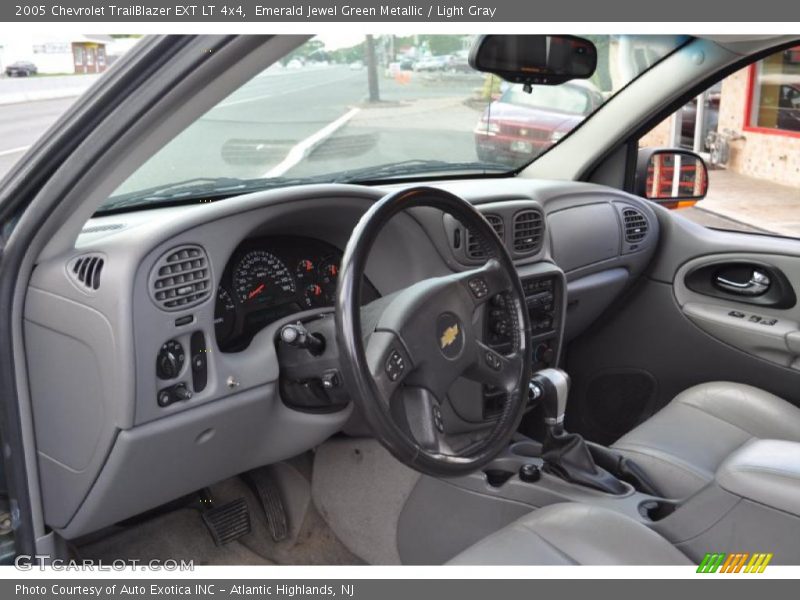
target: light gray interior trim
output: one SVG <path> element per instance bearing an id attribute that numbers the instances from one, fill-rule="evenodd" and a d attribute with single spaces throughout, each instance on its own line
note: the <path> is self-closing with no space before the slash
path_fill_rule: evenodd
<path id="1" fill-rule="evenodd" d="M 289 458 L 321 443 L 340 428 L 349 416 L 350 409 L 326 415 L 312 415 L 290 410 L 279 401 L 275 384 L 246 391 L 219 402 L 215 402 L 128 430 L 120 432 L 103 470 L 76 514 L 68 523 L 56 524 L 60 534 L 69 539 L 82 535 L 249 469 Z"/>
<path id="2" fill-rule="evenodd" d="M 753 440 L 732 453 L 720 466 L 716 474 L 716 481 L 719 486 L 729 492 L 741 497 L 800 517 L 800 447 L 800 443 L 786 440 Z"/>
<path id="3" fill-rule="evenodd" d="M 706 552 L 714 552 L 721 548 L 736 548 L 738 552 L 768 552 L 774 554 L 770 564 L 781 565 L 797 565 L 800 561 L 800 520 L 797 516 L 746 500 L 739 500 L 726 514 L 701 534 L 677 544 L 677 548 L 686 554 L 695 561 L 699 562 Z"/>
<path id="4" fill-rule="evenodd" d="M 400 513 L 420 475 L 398 461 L 373 439 L 336 438 L 318 448 L 315 454 L 312 488 L 312 497 L 316 506 L 341 541 L 355 554 L 371 564 L 396 565 L 401 563 L 397 543 Z"/>

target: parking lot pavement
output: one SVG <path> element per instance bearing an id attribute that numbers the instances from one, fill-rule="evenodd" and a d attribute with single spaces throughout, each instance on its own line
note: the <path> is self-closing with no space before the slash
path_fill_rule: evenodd
<path id="1" fill-rule="evenodd" d="M 698 224 L 714 229 L 720 229 L 750 233 L 765 233 L 765 230 L 761 229 L 723 217 L 702 208 L 696 207 L 676 209 L 675 213 L 680 215 Z"/>
<path id="2" fill-rule="evenodd" d="M 62 99 L 14 104 L 0 106 L 0 178 L 2 178 L 12 165 L 22 157 L 26 151 L 58 118 L 75 100 L 75 98 Z"/>
<path id="3" fill-rule="evenodd" d="M 0 77 L 0 105 L 15 104 L 27 102 L 65 98 L 75 98 L 88 89 L 101 75 L 95 74 L 88 75 L 39 76 L 25 77 Z"/>

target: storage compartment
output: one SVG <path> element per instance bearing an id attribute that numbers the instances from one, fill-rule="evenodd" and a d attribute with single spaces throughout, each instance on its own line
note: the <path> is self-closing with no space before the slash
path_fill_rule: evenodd
<path id="1" fill-rule="evenodd" d="M 780 440 L 754 440 L 747 443 L 729 456 L 720 466 L 716 474 L 716 482 L 723 489 L 739 497 L 798 516 L 800 516 L 800 443 Z"/>
<path id="2" fill-rule="evenodd" d="M 570 208 L 551 214 L 547 220 L 553 245 L 553 259 L 566 272 L 599 262 L 617 257 L 620 253 L 621 242 L 619 221 L 615 210 L 611 204 L 603 203 Z"/>

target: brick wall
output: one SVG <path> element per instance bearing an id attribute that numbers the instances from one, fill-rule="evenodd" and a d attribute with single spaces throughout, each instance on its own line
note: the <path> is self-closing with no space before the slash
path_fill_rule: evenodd
<path id="1" fill-rule="evenodd" d="M 745 111 L 747 99 L 748 69 L 743 69 L 724 79 L 722 87 L 718 130 L 730 129 L 739 134 L 744 135 L 745 139 L 731 143 L 731 152 L 728 169 L 749 176 L 793 187 L 800 187 L 800 137 L 771 134 L 744 130 Z"/>

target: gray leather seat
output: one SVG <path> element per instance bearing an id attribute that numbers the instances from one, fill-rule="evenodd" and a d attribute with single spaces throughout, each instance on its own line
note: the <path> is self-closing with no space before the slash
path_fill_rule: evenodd
<path id="1" fill-rule="evenodd" d="M 693 563 L 667 541 L 644 525 L 626 516 L 603 508 L 575 503 L 559 503 L 538 509 L 478 542 L 450 560 L 448 564 L 469 565 L 688 565 Z"/>
<path id="2" fill-rule="evenodd" d="M 800 441 L 800 409 L 777 396 L 751 386 L 727 382 L 713 382 L 695 386 L 684 391 L 652 417 L 618 440 L 612 447 L 634 460 L 648 472 L 663 494 L 673 498 L 681 498 L 692 494 L 713 480 L 717 468 L 734 451 L 752 439 L 767 439 Z"/>

